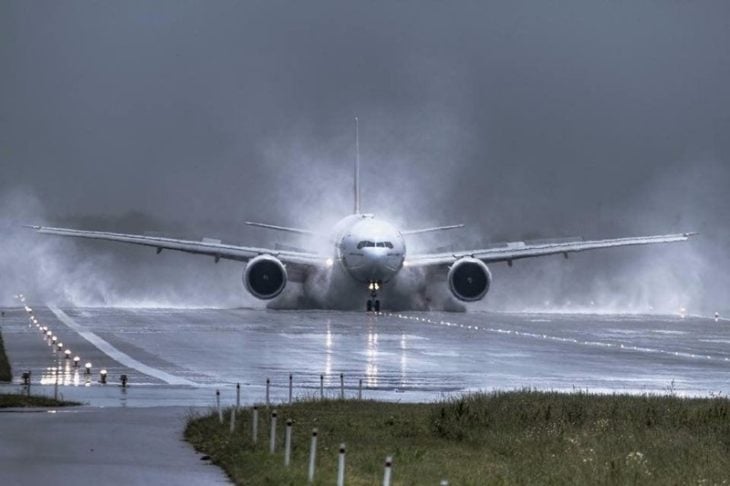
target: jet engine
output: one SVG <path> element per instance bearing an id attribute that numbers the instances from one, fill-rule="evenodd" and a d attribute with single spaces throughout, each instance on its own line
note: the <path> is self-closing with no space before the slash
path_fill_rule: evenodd
<path id="1" fill-rule="evenodd" d="M 470 257 L 465 257 L 456 261 L 450 268 L 447 277 L 449 287 L 453 295 L 459 300 L 469 302 L 480 300 L 485 296 L 489 289 L 492 279 L 491 273 L 485 263 L 480 260 Z"/>
<path id="2" fill-rule="evenodd" d="M 269 300 L 278 296 L 285 288 L 287 281 L 287 273 L 285 268 L 281 261 L 270 255 L 259 255 L 248 262 L 243 274 L 243 281 L 244 285 L 249 292 L 256 297 L 263 300 Z"/>

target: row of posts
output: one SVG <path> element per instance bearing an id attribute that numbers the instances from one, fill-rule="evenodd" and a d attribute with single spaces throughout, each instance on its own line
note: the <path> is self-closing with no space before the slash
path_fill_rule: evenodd
<path id="1" fill-rule="evenodd" d="M 267 377 L 266 382 L 265 402 L 267 407 L 271 407 L 271 380 Z M 290 373 L 288 383 L 288 403 L 293 404 L 293 374 Z M 216 389 L 216 397 L 218 414 L 221 422 L 223 421 L 222 411 L 220 399 L 220 391 Z M 344 374 L 340 372 L 340 399 L 345 399 Z M 240 383 L 236 383 L 236 410 L 240 409 L 240 404 L 241 390 Z M 362 400 L 363 392 L 363 379 L 358 379 L 358 400 Z M 324 399 L 324 375 L 320 373 L 320 399 Z M 126 376 L 123 374 L 123 382 L 126 386 Z M 103 373 L 102 377 L 104 383 L 106 373 Z M 233 429 L 233 423 L 230 428 Z"/>
<path id="2" fill-rule="evenodd" d="M 267 407 L 271 406 L 271 381 L 268 377 L 266 381 L 265 402 Z M 288 398 L 288 402 L 290 405 L 293 401 L 293 375 L 289 373 Z M 344 374 L 340 373 L 340 399 L 344 399 L 345 395 L 344 390 Z M 324 375 L 320 375 L 320 398 L 324 400 Z M 240 382 L 236 386 L 236 408 L 238 408 L 240 404 Z M 358 386 L 358 399 L 362 400 L 362 379 L 360 379 Z M 221 414 L 220 399 L 220 391 L 216 390 L 219 415 Z"/>
<path id="3" fill-rule="evenodd" d="M 310 448 L 307 473 L 308 483 L 312 483 L 315 477 L 318 434 L 318 429 L 313 427 L 311 435 Z M 292 419 L 287 419 L 285 428 L 284 451 L 284 466 L 288 468 L 291 464 L 291 456 L 293 436 L 293 423 Z M 339 447 L 338 456 L 337 486 L 345 486 L 346 445 L 343 442 Z M 272 410 L 271 415 L 269 437 L 269 453 L 273 455 L 276 451 L 277 425 L 278 415 L 276 410 Z M 236 384 L 236 405 L 230 411 L 229 433 L 234 433 L 236 424 L 236 416 L 240 408 L 240 384 Z M 252 444 L 258 444 L 259 407 L 255 405 L 252 408 L 252 423 L 251 428 Z M 383 486 L 390 486 L 392 475 L 392 457 L 388 456 L 385 461 L 383 481 Z M 216 406 L 219 423 L 224 424 L 224 419 L 220 391 L 216 389 Z M 291 387 L 290 389 L 290 402 L 291 400 Z M 442 481 L 442 485 L 448 484 Z"/>
<path id="4" fill-rule="evenodd" d="M 271 406 L 271 381 L 268 377 L 266 381 L 265 402 L 267 406 Z M 290 373 L 288 379 L 288 402 L 290 405 L 293 401 L 293 374 Z M 339 374 L 340 383 L 339 390 L 340 388 L 339 398 L 344 400 L 345 398 L 344 373 Z M 320 399 L 324 399 L 324 374 L 320 374 L 319 393 Z M 362 401 L 363 391 L 363 379 L 358 379 L 358 392 L 357 399 Z M 237 389 L 240 390 L 240 385 L 237 385 Z"/>

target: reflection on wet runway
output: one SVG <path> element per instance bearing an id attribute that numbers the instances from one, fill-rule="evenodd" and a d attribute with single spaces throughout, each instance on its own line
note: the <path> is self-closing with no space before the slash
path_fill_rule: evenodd
<path id="1" fill-rule="evenodd" d="M 730 325 L 710 319 L 645 316 L 467 313 L 384 313 L 378 316 L 355 313 L 307 311 L 136 309 L 66 309 L 60 314 L 42 307 L 34 311 L 40 326 L 19 317 L 7 321 L 4 331 L 15 369 L 30 369 L 41 385 L 60 385 L 67 396 L 87 396 L 89 400 L 119 400 L 119 376 L 127 374 L 132 388 L 123 400 L 132 405 L 152 405 L 177 399 L 177 403 L 209 403 L 212 388 L 230 389 L 241 382 L 245 401 L 262 401 L 265 378 L 271 378 L 273 398 L 283 400 L 288 394 L 288 375 L 293 374 L 295 396 L 318 396 L 322 379 L 327 396 L 339 396 L 339 373 L 343 373 L 349 395 L 355 394 L 360 379 L 365 387 L 365 397 L 409 401 L 437 399 L 448 393 L 475 390 L 530 388 L 567 390 L 582 389 L 605 392 L 664 392 L 671 385 L 676 392 L 695 395 L 730 391 Z M 37 330 L 47 325 L 64 345 L 95 364 L 93 374 L 86 375 L 82 364 L 79 368 Z M 98 370 L 108 369 L 109 385 L 99 385 Z M 107 343 L 99 348 L 94 342 Z"/>
<path id="2" fill-rule="evenodd" d="M 92 379 L 90 362 L 85 367 L 84 379 L 82 380 L 80 372 L 80 357 L 76 356 L 72 358 L 73 353 L 49 327 L 41 324 L 35 316 L 30 307 L 26 306 L 25 310 L 29 314 L 28 318 L 29 322 L 28 327 L 32 330 L 40 331 L 39 337 L 48 347 L 48 361 L 50 365 L 41 369 L 39 383 L 43 385 L 64 386 L 77 386 L 81 385 L 90 386 Z M 32 378 L 32 373 L 28 376 Z"/>
<path id="3" fill-rule="evenodd" d="M 57 365 L 46 367 L 41 375 L 40 384 L 45 385 L 74 386 L 84 385 L 89 387 L 91 384 L 91 375 L 86 375 L 82 381 L 78 368 L 72 368 L 72 365 L 67 361 L 59 361 Z"/>

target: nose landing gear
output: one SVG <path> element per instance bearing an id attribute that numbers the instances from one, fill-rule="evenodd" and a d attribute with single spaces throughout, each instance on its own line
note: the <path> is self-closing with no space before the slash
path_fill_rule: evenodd
<path id="1" fill-rule="evenodd" d="M 368 312 L 380 312 L 380 302 L 377 298 L 377 292 L 382 284 L 382 282 L 378 281 L 370 281 L 368 284 L 368 288 L 370 292 L 370 299 L 368 299 L 366 308 Z"/>

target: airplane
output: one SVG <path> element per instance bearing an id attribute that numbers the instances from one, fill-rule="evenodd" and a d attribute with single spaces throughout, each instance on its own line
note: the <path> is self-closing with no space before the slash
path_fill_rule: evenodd
<path id="1" fill-rule="evenodd" d="M 200 241 L 164 237 L 62 228 L 33 225 L 29 227 L 43 234 L 119 242 L 156 248 L 157 255 L 166 249 L 213 257 L 217 264 L 221 259 L 245 262 L 241 281 L 248 292 L 258 299 L 276 303 L 289 282 L 302 283 L 302 290 L 292 303 L 279 306 L 349 309 L 363 308 L 369 312 L 379 312 L 383 309 L 424 309 L 465 310 L 464 304 L 484 299 L 492 284 L 492 275 L 488 265 L 505 262 L 511 267 L 516 259 L 562 254 L 566 259 L 570 253 L 599 249 L 686 241 L 697 233 L 684 233 L 584 241 L 540 242 L 511 242 L 500 246 L 456 251 L 407 254 L 405 238 L 426 233 L 458 229 L 462 224 L 399 231 L 394 225 L 361 211 L 359 137 L 358 121 L 356 117 L 354 178 L 353 190 L 354 202 L 353 213 L 340 220 L 329 235 L 330 253 L 289 249 L 276 249 L 234 245 L 206 238 Z M 313 237 L 322 236 L 310 230 L 256 222 L 245 222 L 251 226 Z"/>

